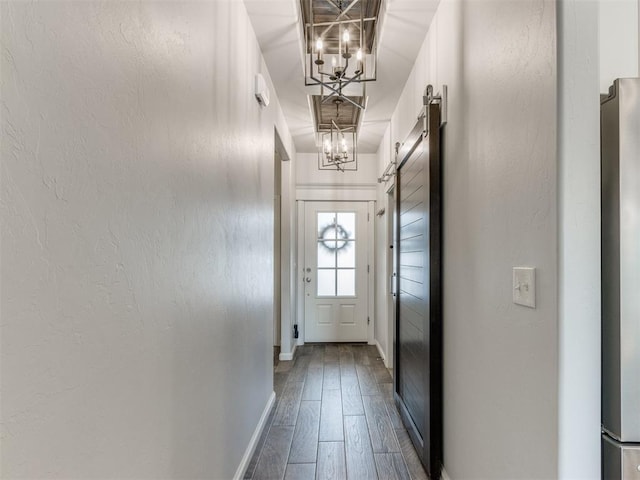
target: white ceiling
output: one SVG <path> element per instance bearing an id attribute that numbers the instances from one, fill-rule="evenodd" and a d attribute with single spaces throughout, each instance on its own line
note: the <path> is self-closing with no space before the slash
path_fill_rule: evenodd
<path id="1" fill-rule="evenodd" d="M 423 41 L 440 0 L 383 0 L 381 16 L 381 32 L 378 44 L 378 62 L 377 81 L 367 83 L 368 102 L 359 134 L 358 150 L 363 153 L 375 153 L 380 143 Z M 301 28 L 299 18 L 299 0 L 244 0 L 274 85 L 298 152 L 316 152 L 313 122 L 308 96 L 314 92 L 312 88 L 304 86 L 303 52 Z"/>

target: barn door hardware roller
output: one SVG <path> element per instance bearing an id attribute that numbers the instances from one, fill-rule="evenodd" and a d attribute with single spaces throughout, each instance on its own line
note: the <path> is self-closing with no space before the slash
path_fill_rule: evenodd
<path id="1" fill-rule="evenodd" d="M 447 122 L 447 114 L 448 92 L 447 85 L 442 85 L 442 92 L 437 94 L 433 94 L 433 87 L 430 83 L 426 88 L 423 98 L 423 105 L 425 106 L 424 123 L 424 132 L 428 134 L 428 106 L 432 104 L 436 104 L 440 106 L 440 127 L 444 126 Z"/>
<path id="2" fill-rule="evenodd" d="M 395 171 L 397 164 L 398 160 L 398 156 L 399 150 L 401 146 L 400 142 L 396 142 L 395 147 L 395 154 L 394 159 L 388 164 L 383 173 L 381 177 L 378 178 L 378 183 L 382 183 L 385 182 L 395 175 Z"/>

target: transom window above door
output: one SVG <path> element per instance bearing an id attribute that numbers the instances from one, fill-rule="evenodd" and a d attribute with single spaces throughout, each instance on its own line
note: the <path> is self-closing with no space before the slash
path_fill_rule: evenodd
<path id="1" fill-rule="evenodd" d="M 317 212 L 317 296 L 332 297 L 355 296 L 356 292 L 356 267 L 356 212 Z"/>

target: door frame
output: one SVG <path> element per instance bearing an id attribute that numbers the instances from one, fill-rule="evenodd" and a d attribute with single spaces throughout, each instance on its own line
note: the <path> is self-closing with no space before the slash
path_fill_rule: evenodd
<path id="1" fill-rule="evenodd" d="M 300 334 L 296 346 L 304 345 L 305 310 L 304 305 L 304 294 L 305 234 L 305 202 L 327 201 L 346 202 L 367 202 L 367 210 L 368 218 L 367 227 L 368 245 L 367 260 L 369 267 L 369 272 L 367 282 L 367 314 L 369 321 L 367 328 L 367 342 L 370 346 L 375 344 L 374 330 L 375 326 L 375 240 L 375 203 L 376 189 L 367 187 L 358 189 L 305 189 L 302 193 L 299 189 L 297 196 L 297 264 L 295 269 L 297 305 L 296 318 Z"/>
<path id="2" fill-rule="evenodd" d="M 386 272 L 385 295 L 386 301 L 387 341 L 386 366 L 393 371 L 395 377 L 394 363 L 395 353 L 396 321 L 396 300 L 395 295 L 396 281 L 395 277 L 396 273 L 395 258 L 395 223 L 396 217 L 395 178 L 385 191 L 387 206 L 386 208 L 389 213 L 387 217 L 385 237 L 386 244 L 385 255 L 385 260 L 387 267 Z"/>
<path id="3" fill-rule="evenodd" d="M 370 215 L 368 202 L 345 202 L 333 201 L 313 201 L 305 202 L 305 249 L 306 257 L 303 265 L 305 272 L 305 297 L 304 342 L 314 343 L 319 342 L 343 343 L 368 342 L 368 328 L 370 324 L 369 307 L 370 287 L 369 289 L 370 267 L 368 223 L 367 217 Z M 322 213 L 348 212 L 355 215 L 355 248 L 352 252 L 354 256 L 354 293 L 345 295 L 341 295 L 336 292 L 328 296 L 318 296 L 318 290 L 320 270 L 317 265 L 318 255 L 318 215 Z M 342 324 L 340 319 L 343 314 L 354 317 L 346 324 Z M 326 315 L 329 308 L 332 313 L 324 320 L 331 324 L 319 322 L 319 316 Z M 338 273 L 337 269 L 333 271 L 334 275 Z M 334 268 L 339 267 L 336 261 Z M 339 282 L 334 284 L 335 289 Z M 334 256 L 334 262 L 338 258 Z M 343 312 L 342 307 L 347 308 Z"/>
<path id="4" fill-rule="evenodd" d="M 282 306 L 282 207 L 282 156 L 279 150 L 277 140 L 278 134 L 275 130 L 274 155 L 274 260 L 273 264 L 274 276 L 273 343 L 274 347 L 281 347 Z"/>
<path id="5" fill-rule="evenodd" d="M 279 269 L 280 281 L 280 291 L 273 289 L 274 303 L 279 299 L 280 307 L 280 315 L 278 319 L 275 315 L 275 304 L 274 308 L 274 334 L 279 337 L 273 341 L 274 346 L 280 346 L 280 360 L 290 359 L 291 353 L 287 352 L 292 347 L 292 336 L 291 332 L 293 321 L 295 305 L 295 288 L 292 277 L 295 259 L 292 251 L 295 247 L 293 235 L 293 190 L 291 186 L 292 165 L 290 156 L 283 142 L 277 126 L 274 126 L 274 168 L 278 168 L 280 204 L 279 220 L 280 240 L 280 252 L 274 252 L 274 262 L 280 262 L 274 265 L 274 276 Z M 276 191 L 275 184 L 278 180 L 274 169 L 274 196 Z M 274 217 L 274 229 L 276 228 Z"/>

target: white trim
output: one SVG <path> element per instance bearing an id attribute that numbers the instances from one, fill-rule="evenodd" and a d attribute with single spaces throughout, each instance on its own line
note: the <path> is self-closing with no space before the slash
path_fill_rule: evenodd
<path id="1" fill-rule="evenodd" d="M 382 347 L 376 338 L 375 343 L 375 344 L 380 355 L 383 361 L 386 368 L 390 368 L 388 364 L 387 363 L 386 356 Z"/>
<path id="2" fill-rule="evenodd" d="M 385 234 L 385 247 L 384 260 L 386 267 L 385 292 L 385 312 L 380 314 L 386 317 L 388 367 L 393 369 L 395 342 L 395 305 L 393 293 L 396 286 L 394 282 L 394 258 L 395 252 L 388 247 L 395 244 L 394 233 L 394 218 L 396 214 L 395 190 L 392 189 L 387 192 L 385 200 L 389 211 Z M 395 181 L 393 185 L 395 189 Z"/>
<path id="3" fill-rule="evenodd" d="M 279 360 L 282 361 L 289 361 L 293 360 L 298 344 L 294 343 L 292 347 L 292 352 L 290 353 L 282 353 L 282 351 L 279 355 Z"/>
<path id="4" fill-rule="evenodd" d="M 305 259 L 305 244 L 304 240 L 305 224 L 305 202 L 299 199 L 297 202 L 297 238 L 296 236 L 298 258 L 295 279 L 296 284 L 295 293 L 297 296 L 297 313 L 296 322 L 298 325 L 299 336 L 297 344 L 299 345 L 304 344 L 305 334 L 305 307 L 304 286 L 303 281 L 304 277 Z"/>
<path id="5" fill-rule="evenodd" d="M 244 476 L 248 467 L 252 457 L 255 452 L 258 442 L 266 425 L 267 420 L 272 409 L 275 403 L 276 393 L 272 392 L 269 398 L 258 423 L 240 463 L 233 478 L 235 480 L 241 480 Z"/>
<path id="6" fill-rule="evenodd" d="M 345 183 L 341 184 L 329 183 L 296 183 L 296 189 L 313 190 L 333 190 L 331 191 L 340 190 L 366 190 L 377 189 L 377 184 L 373 183 L 363 183 L 353 184 Z"/>
<path id="7" fill-rule="evenodd" d="M 369 319 L 368 330 L 368 344 L 373 345 L 376 343 L 375 336 L 375 264 L 375 201 L 368 201 L 368 213 L 367 232 L 369 241 L 367 247 L 368 247 L 367 262 L 369 266 L 368 279 L 368 315 Z"/>
<path id="8" fill-rule="evenodd" d="M 451 480 L 451 477 L 449 476 L 444 468 L 444 466 L 441 471 L 441 479 L 444 480 Z"/>
<path id="9" fill-rule="evenodd" d="M 280 353 L 279 356 L 279 360 L 282 361 L 291 361 L 293 358 L 294 353 Z M 296 346 L 297 348 L 297 343 Z"/>
<path id="10" fill-rule="evenodd" d="M 331 199 L 329 200 L 297 200 L 298 208 L 298 229 L 297 233 L 298 251 L 298 268 L 296 272 L 297 277 L 296 282 L 299 302 L 298 315 L 298 322 L 299 338 L 296 345 L 304 345 L 306 341 L 306 304 L 305 289 L 306 285 L 304 281 L 306 264 L 306 253 L 305 249 L 306 239 L 306 226 L 307 208 L 313 208 L 313 203 L 319 202 L 340 203 L 346 203 L 342 200 Z M 367 293 L 366 310 L 370 322 L 366 326 L 366 337 L 360 337 L 360 341 L 365 341 L 370 345 L 375 345 L 374 331 L 375 313 L 375 243 L 374 239 L 375 229 L 375 201 L 357 201 L 367 213 L 368 217 L 365 221 L 367 251 L 366 256 L 366 263 L 370 266 L 366 282 Z M 281 352 L 280 360 L 291 360 L 291 358 L 285 358 Z"/>
<path id="11" fill-rule="evenodd" d="M 337 186 L 333 186 L 330 188 L 326 186 L 302 186 L 298 185 L 296 188 L 296 200 L 319 201 L 374 201 L 377 196 L 377 191 L 375 186 L 362 185 L 355 189 L 352 185 L 347 188 L 341 188 Z"/>

